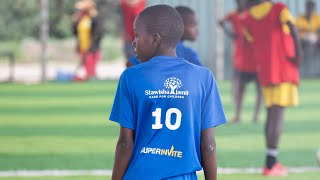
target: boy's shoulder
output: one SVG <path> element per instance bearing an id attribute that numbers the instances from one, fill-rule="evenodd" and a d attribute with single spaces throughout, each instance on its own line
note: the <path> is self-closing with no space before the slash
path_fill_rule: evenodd
<path id="1" fill-rule="evenodd" d="M 189 62 L 187 59 L 186 62 L 189 66 L 190 69 L 187 71 L 189 71 L 200 78 L 200 79 L 204 79 L 208 80 L 211 79 L 210 82 L 211 80 L 215 81 L 215 77 L 212 71 L 208 67 L 201 65 L 194 64 L 193 62 Z M 195 53 L 197 54 L 196 51 Z"/>
<path id="2" fill-rule="evenodd" d="M 145 65 L 145 63 L 139 63 L 139 64 L 126 68 L 122 73 L 122 75 L 130 75 L 135 73 Z"/>
<path id="3" fill-rule="evenodd" d="M 179 63 L 180 67 L 189 72 L 193 71 L 193 73 L 204 74 L 212 74 L 210 69 L 206 68 L 208 67 L 199 66 L 189 62 L 188 60 L 182 57 L 155 57 L 150 60 L 146 62 L 141 63 L 137 65 L 130 67 L 123 71 L 122 75 L 125 76 L 131 77 L 143 74 L 144 73 L 157 71 L 157 67 L 159 67 L 159 64 L 156 63 L 161 63 L 162 60 L 169 60 L 166 62 L 174 61 L 177 63 Z M 192 51 L 189 52 L 195 52 L 193 53 L 197 54 L 195 51 L 190 48 Z"/>
<path id="4" fill-rule="evenodd" d="M 145 62 L 140 64 L 126 69 L 122 74 L 120 78 L 120 81 L 125 83 L 127 87 L 134 87 L 138 88 L 140 86 L 144 85 L 146 80 L 159 81 L 156 79 L 163 77 L 164 74 L 170 73 L 171 69 L 169 68 L 165 72 L 163 68 L 156 68 L 160 66 L 153 64 L 153 63 Z M 213 84 L 215 84 L 216 80 L 211 70 L 206 67 L 196 65 L 185 60 L 180 58 L 178 66 L 182 68 L 177 71 L 177 65 L 177 64 L 173 65 L 174 69 L 172 69 L 172 73 L 177 72 L 181 76 L 181 75 L 187 80 L 191 80 L 191 82 L 196 82 L 203 85 L 203 87 L 209 88 Z"/>
<path id="5" fill-rule="evenodd" d="M 140 63 L 133 66 L 129 67 L 122 72 L 122 75 L 135 75 L 140 72 L 145 72 L 149 70 L 156 69 L 157 67 L 154 63 L 154 61 L 160 60 L 162 58 L 158 57 L 154 57 L 149 60 L 145 62 L 140 62 Z M 174 57 L 171 58 L 174 59 Z"/>

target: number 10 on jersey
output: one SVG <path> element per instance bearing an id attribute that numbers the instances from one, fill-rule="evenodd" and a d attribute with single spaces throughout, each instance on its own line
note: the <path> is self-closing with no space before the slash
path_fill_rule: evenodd
<path id="1" fill-rule="evenodd" d="M 180 110 L 176 108 L 171 108 L 166 111 L 165 124 L 168 129 L 172 130 L 176 130 L 180 127 L 181 123 L 182 114 Z M 152 116 L 155 117 L 155 122 L 156 123 L 152 124 L 152 129 L 161 129 L 163 128 L 163 124 L 161 124 L 161 113 L 162 109 L 160 108 L 156 108 L 156 109 L 153 113 L 152 111 Z M 172 124 L 171 122 L 171 118 L 172 114 L 176 114 L 176 120 L 175 124 Z"/>

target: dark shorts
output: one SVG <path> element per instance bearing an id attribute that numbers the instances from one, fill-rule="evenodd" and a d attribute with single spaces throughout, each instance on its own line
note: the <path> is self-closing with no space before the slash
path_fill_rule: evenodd
<path id="1" fill-rule="evenodd" d="M 244 72 L 236 70 L 235 70 L 234 74 L 234 78 L 239 78 L 241 82 L 246 83 L 248 83 L 252 81 L 257 82 L 258 82 L 258 80 L 257 73 Z"/>

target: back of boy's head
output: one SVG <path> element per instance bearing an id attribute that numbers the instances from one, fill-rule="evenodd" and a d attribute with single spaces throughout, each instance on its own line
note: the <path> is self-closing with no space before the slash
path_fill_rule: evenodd
<path id="1" fill-rule="evenodd" d="M 161 37 L 161 43 L 167 46 L 174 47 L 176 46 L 184 32 L 184 26 L 182 18 L 176 10 L 170 6 L 166 5 L 154 5 L 156 6 L 151 6 L 142 11 L 137 18 L 137 21 L 139 21 L 145 26 L 148 33 L 153 34 L 159 34 Z"/>
<path id="2" fill-rule="evenodd" d="M 174 9 L 176 9 L 182 18 L 184 23 L 184 24 L 188 24 L 190 20 L 190 16 L 194 16 L 195 14 L 193 10 L 188 7 L 184 6 L 178 6 Z"/>

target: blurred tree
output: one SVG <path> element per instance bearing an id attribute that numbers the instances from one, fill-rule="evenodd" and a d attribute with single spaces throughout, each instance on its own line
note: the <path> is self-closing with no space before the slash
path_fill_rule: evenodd
<path id="1" fill-rule="evenodd" d="M 74 5 L 76 1 L 77 0 L 50 0 L 49 3 L 49 20 L 50 32 L 50 36 L 56 38 L 64 38 L 68 37 L 72 35 L 71 30 L 71 16 L 74 11 Z"/>
<path id="2" fill-rule="evenodd" d="M 39 24 L 38 7 L 39 6 L 36 0 L 27 0 L 29 1 L 21 0 L 14 0 L 12 1 L 0 1 L 0 40 L 16 39 L 20 39 L 26 36 L 33 36 L 38 35 L 38 28 L 37 24 Z"/>
<path id="3" fill-rule="evenodd" d="M 121 31 L 121 21 L 119 4 L 119 0 L 94 0 L 96 1 L 98 10 L 100 15 L 99 15 L 104 23 L 105 31 L 106 33 L 115 35 L 119 35 Z"/>
<path id="4" fill-rule="evenodd" d="M 40 9 L 39 0 L 0 0 L 0 40 L 20 40 L 24 38 L 28 37 L 39 38 Z M 71 17 L 75 10 L 74 5 L 77 0 L 49 0 L 49 16 L 50 34 L 50 38 L 58 38 L 58 39 L 70 37 L 72 36 L 71 23 Z M 95 0 L 100 14 L 99 16 L 103 19 L 105 30 L 106 33 L 110 34 L 119 35 L 120 31 L 120 20 L 119 13 L 117 5 L 119 0 Z"/>

